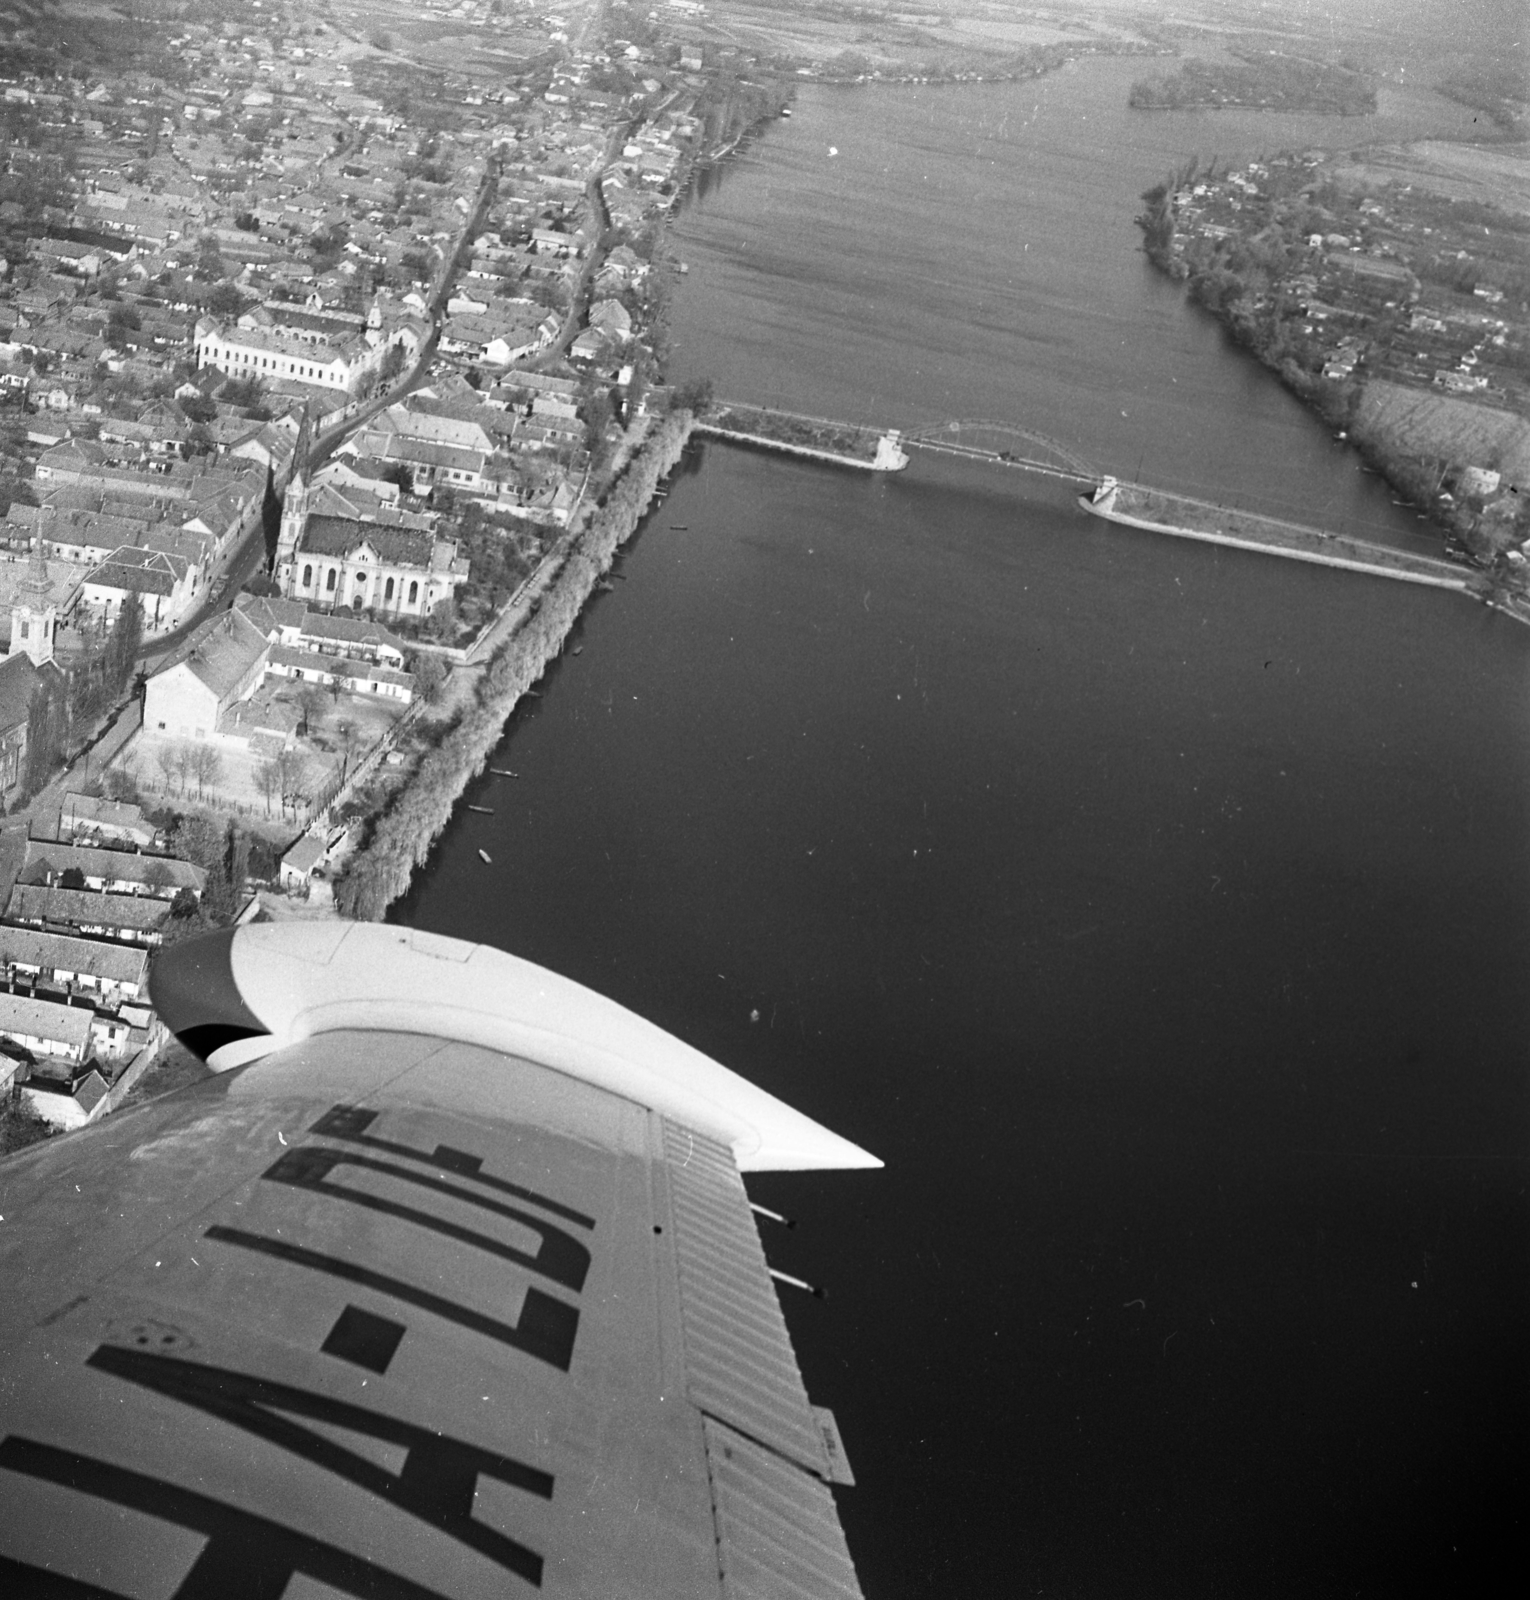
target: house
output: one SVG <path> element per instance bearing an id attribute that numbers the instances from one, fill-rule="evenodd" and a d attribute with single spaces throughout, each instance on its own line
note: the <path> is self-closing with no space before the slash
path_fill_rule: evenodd
<path id="1" fill-rule="evenodd" d="M 82 1063 L 91 1049 L 93 1010 L 90 1006 L 74 1006 L 0 990 L 0 1037 L 32 1054 L 73 1063 Z"/>
<path id="2" fill-rule="evenodd" d="M 407 704 L 413 700 L 415 691 L 415 676 L 369 662 L 297 647 L 275 644 L 270 647 L 267 670 L 270 674 L 318 684 L 327 687 L 399 700 Z"/>
<path id="3" fill-rule="evenodd" d="M 589 327 L 579 333 L 572 342 L 569 351 L 571 359 L 592 361 L 601 359 L 606 353 L 613 342 L 611 336 L 594 327 Z"/>
<path id="4" fill-rule="evenodd" d="M 182 889 L 199 898 L 206 883 L 206 872 L 194 864 L 171 857 L 34 839 L 28 841 L 19 881 L 24 884 L 63 887 L 65 875 L 72 874 L 79 880 L 72 886 L 119 895 L 144 895 L 171 901 Z"/>
<path id="5" fill-rule="evenodd" d="M 123 895 L 19 884 L 13 889 L 4 915 L 8 921 L 89 938 L 113 939 L 126 943 L 156 945 L 162 942 L 164 926 L 171 913 L 171 902 L 149 895 Z"/>
<path id="6" fill-rule="evenodd" d="M 240 594 L 235 605 L 267 636 L 273 647 L 298 652 L 305 660 L 294 664 L 308 667 L 307 656 L 318 657 L 318 666 L 331 657 L 334 665 L 348 667 L 353 677 L 364 667 L 377 667 L 402 675 L 406 652 L 404 643 L 378 622 L 344 613 L 311 612 L 299 602 Z M 290 670 L 276 666 L 274 653 L 270 670 L 288 676 L 296 675 Z"/>
<path id="7" fill-rule="evenodd" d="M 624 305 L 617 299 L 603 299 L 593 303 L 589 313 L 589 325 L 591 329 L 606 333 L 624 342 L 630 338 L 632 333 L 632 317 Z"/>
<path id="8" fill-rule="evenodd" d="M 381 457 L 386 463 L 399 465 L 409 472 L 414 491 L 418 495 L 428 494 L 438 483 L 468 493 L 482 493 L 487 487 L 488 451 L 429 442 L 412 435 L 400 434 L 387 439 Z"/>
<path id="9" fill-rule="evenodd" d="M 315 871 L 325 857 L 325 841 L 314 833 L 304 833 L 282 858 L 279 868 L 279 884 L 288 891 L 305 889 L 312 880 Z"/>
<path id="10" fill-rule="evenodd" d="M 230 456 L 254 461 L 267 469 L 272 489 L 279 494 L 285 487 L 295 462 L 295 437 L 274 423 L 266 423 L 257 426 L 230 444 L 226 453 Z M 249 423 L 245 422 L 240 425 L 249 428 Z M 232 417 L 221 421 L 233 422 Z"/>
<path id="11" fill-rule="evenodd" d="M 93 1065 L 81 1073 L 64 1078 L 33 1076 L 19 1089 L 20 1096 L 34 1114 L 62 1131 L 69 1131 L 89 1124 L 105 1113 L 108 1106 L 108 1083 Z"/>
<path id="12" fill-rule="evenodd" d="M 113 801 L 70 791 L 65 794 L 60 814 L 59 837 L 72 841 L 83 838 L 96 842 L 108 842 L 136 848 L 151 848 L 157 835 L 154 826 L 145 820 L 141 805 Z"/>
<path id="13" fill-rule="evenodd" d="M 390 468 L 387 463 L 371 457 L 352 457 L 338 453 L 315 474 L 314 490 L 332 488 L 344 499 L 349 499 L 353 491 L 360 491 L 365 497 L 396 506 L 401 490 L 393 475 L 397 469 Z M 358 512 L 353 512 L 357 520 L 364 520 Z M 360 500 L 351 500 L 352 505 L 362 504 Z"/>
<path id="14" fill-rule="evenodd" d="M 405 659 L 405 647 L 402 641 L 380 624 L 364 619 L 346 617 L 342 615 L 306 612 L 302 620 L 298 642 L 310 649 L 367 661 L 396 670 L 402 670 Z"/>
<path id="15" fill-rule="evenodd" d="M 115 1010 L 126 1003 L 147 1002 L 148 951 L 142 947 L 115 944 L 27 927 L 0 928 L 0 977 L 13 982 L 18 974 L 45 984 L 90 991 L 98 1007 Z"/>
<path id="16" fill-rule="evenodd" d="M 447 445 L 468 450 L 487 452 L 493 448 L 492 440 L 482 425 L 474 419 L 415 409 L 399 404 L 390 407 L 375 418 L 356 438 L 357 453 L 364 456 L 378 454 L 392 436 L 404 436 L 423 442 Z"/>
<path id="17" fill-rule="evenodd" d="M 262 680 L 269 646 L 266 637 L 236 608 L 210 618 L 193 631 L 172 663 L 149 678 L 145 689 L 144 728 L 186 737 L 206 738 L 216 732 L 218 721 L 232 706 L 249 696 Z"/>
<path id="18" fill-rule="evenodd" d="M 144 630 L 151 633 L 175 627 L 184 617 L 196 590 L 192 568 L 186 560 L 167 553 L 121 545 L 84 577 L 80 592 L 81 604 L 108 624 L 115 623 L 129 594 L 137 593 L 141 604 Z"/>

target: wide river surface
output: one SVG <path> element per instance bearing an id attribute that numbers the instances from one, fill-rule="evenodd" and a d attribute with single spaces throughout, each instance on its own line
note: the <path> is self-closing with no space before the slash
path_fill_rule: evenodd
<path id="1" fill-rule="evenodd" d="M 1475 1587 L 1520 1540 L 1526 1505 L 1527 936 L 1530 914 L 1530 632 L 1456 596 L 1118 529 L 1080 515 L 1062 483 L 924 454 L 898 477 L 859 475 L 713 445 L 697 448 L 537 699 L 513 720 L 498 764 L 520 772 L 469 795 L 496 815 L 460 814 L 397 917 L 539 960 L 628 1004 L 883 1157 L 884 1172 L 751 1179 L 754 1196 L 799 1218 L 795 1233 L 764 1225 L 772 1263 L 827 1288 L 826 1303 L 783 1292 L 811 1394 L 836 1412 L 859 1483 L 838 1498 L 867 1596 L 1345 1595 Z M 1129 114 L 1130 62 L 1092 62 L 1025 85 L 803 93 L 795 110 L 698 191 L 677 222 L 676 365 L 733 396 L 907 427 L 982 416 L 1036 428 L 1113 471 L 1408 542 L 1419 526 L 1331 437 L 1136 253 L 1135 198 L 1175 161 L 1450 127 L 1455 110 L 1389 99 L 1383 123 Z"/>

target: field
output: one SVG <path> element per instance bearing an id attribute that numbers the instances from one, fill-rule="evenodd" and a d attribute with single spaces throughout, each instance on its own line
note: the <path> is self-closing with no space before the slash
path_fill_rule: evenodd
<path id="1" fill-rule="evenodd" d="M 1409 455 L 1473 463 L 1498 469 L 1511 481 L 1530 481 L 1530 423 L 1510 412 L 1376 379 L 1364 386 L 1356 428 L 1363 433 L 1378 435 Z"/>
<path id="2" fill-rule="evenodd" d="M 1061 13 L 978 0 L 925 0 L 925 4 L 849 5 L 810 0 L 716 0 L 706 18 L 679 24 L 676 31 L 746 48 L 771 57 L 833 65 L 844 59 L 892 74 L 925 70 L 982 72 L 986 69 L 1000 70 L 1017 54 L 1041 47 L 1111 38 L 1117 30 Z"/>
<path id="3" fill-rule="evenodd" d="M 1381 145 L 1366 147 L 1336 168 L 1335 176 L 1344 184 L 1410 183 L 1452 200 L 1468 200 L 1497 206 L 1508 211 L 1530 215 L 1530 149 L 1524 145 L 1472 144 L 1423 141 L 1407 145 Z"/>

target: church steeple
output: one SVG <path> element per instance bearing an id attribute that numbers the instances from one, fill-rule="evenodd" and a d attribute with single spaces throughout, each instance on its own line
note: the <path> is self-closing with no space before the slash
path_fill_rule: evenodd
<path id="1" fill-rule="evenodd" d="M 45 518 L 48 507 L 45 503 L 38 511 L 37 524 L 27 575 L 18 587 L 12 610 L 10 656 L 25 652 L 38 668 L 53 660 L 56 622 L 56 609 L 44 554 Z"/>
<path id="2" fill-rule="evenodd" d="M 308 459 L 312 444 L 309 408 L 305 405 L 302 410 L 298 434 L 294 445 L 292 469 L 283 503 L 282 516 L 273 564 L 273 573 L 279 584 L 284 582 L 284 572 L 294 561 L 307 516 L 308 502 Z"/>

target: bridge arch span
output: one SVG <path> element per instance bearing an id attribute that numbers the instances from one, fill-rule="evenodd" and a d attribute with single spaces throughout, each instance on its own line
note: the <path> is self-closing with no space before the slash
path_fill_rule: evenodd
<path id="1" fill-rule="evenodd" d="M 1071 449 L 1050 436 L 1006 421 L 986 418 L 959 418 L 905 432 L 901 441 L 907 445 L 970 455 L 983 455 L 1006 459 L 1014 453 L 1010 448 L 1016 441 L 1041 450 L 1082 479 L 1095 479 L 1098 475 L 1096 469 Z"/>

